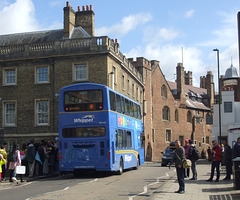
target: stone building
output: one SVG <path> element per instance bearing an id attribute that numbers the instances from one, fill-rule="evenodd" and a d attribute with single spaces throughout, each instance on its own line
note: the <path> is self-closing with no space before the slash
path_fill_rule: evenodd
<path id="1" fill-rule="evenodd" d="M 220 106 L 221 118 L 221 142 L 223 139 L 227 139 L 229 144 L 231 147 L 236 143 L 237 139 L 240 135 L 240 117 L 239 113 L 240 107 L 240 78 L 237 72 L 237 69 L 231 65 L 226 71 L 224 76 L 221 76 L 222 85 L 221 90 L 221 102 Z M 219 121 L 219 104 L 214 104 L 214 121 L 212 129 L 213 129 L 212 137 L 216 140 L 218 141 L 220 140 Z"/>
<path id="2" fill-rule="evenodd" d="M 5 35 L 0 35 L 0 67 L 1 71 L 0 76 L 0 139 L 7 142 L 27 143 L 33 138 L 37 141 L 44 139 L 55 139 L 58 135 L 58 96 L 60 88 L 76 83 L 85 82 L 94 82 L 108 86 L 139 102 L 143 102 L 143 77 L 125 56 L 120 52 L 117 40 L 113 40 L 107 37 L 94 37 L 94 20 L 95 14 L 91 6 L 84 6 L 76 12 L 73 10 L 68 1 L 64 11 L 64 28 L 59 30 L 53 30 Z"/>

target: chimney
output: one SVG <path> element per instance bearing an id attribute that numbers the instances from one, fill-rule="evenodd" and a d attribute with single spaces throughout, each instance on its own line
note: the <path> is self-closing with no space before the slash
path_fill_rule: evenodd
<path id="1" fill-rule="evenodd" d="M 82 7 L 82 11 L 78 10 L 75 15 L 75 26 L 78 27 L 80 26 L 87 31 L 90 35 L 94 36 L 95 35 L 94 30 L 95 27 L 94 26 L 95 13 L 93 12 L 92 5 L 90 5 L 90 10 L 88 4 L 85 11 L 85 6 Z"/>
<path id="2" fill-rule="evenodd" d="M 69 38 L 70 35 L 75 24 L 75 12 L 69 4 L 69 2 L 66 2 L 66 7 L 64 7 L 64 38 Z"/>
<path id="3" fill-rule="evenodd" d="M 206 77 L 205 87 L 207 90 L 207 94 L 209 101 L 209 107 L 211 107 L 211 109 L 214 103 L 214 88 L 213 75 L 211 71 L 208 71 Z"/>
<path id="4" fill-rule="evenodd" d="M 201 76 L 200 79 L 200 88 L 205 88 L 205 84 L 206 78 L 205 76 Z"/>
<path id="5" fill-rule="evenodd" d="M 185 84 L 187 85 L 191 85 L 192 87 L 192 72 L 190 71 L 186 72 L 185 70 Z"/>
<path id="6" fill-rule="evenodd" d="M 176 68 L 177 72 L 177 89 L 178 97 L 182 100 L 186 99 L 185 98 L 185 89 L 184 91 L 185 83 L 185 77 L 184 68 L 182 63 L 178 63 Z"/>
<path id="7" fill-rule="evenodd" d="M 151 60 L 151 66 L 152 68 L 158 66 L 159 66 L 159 64 L 160 62 L 156 60 Z"/>

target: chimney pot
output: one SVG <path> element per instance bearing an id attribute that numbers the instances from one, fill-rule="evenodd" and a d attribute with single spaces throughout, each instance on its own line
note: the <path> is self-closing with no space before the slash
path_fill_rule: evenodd
<path id="1" fill-rule="evenodd" d="M 89 10 L 89 6 L 87 4 L 86 8 L 87 12 Z"/>
<path id="2" fill-rule="evenodd" d="M 117 41 L 119 40 L 115 39 L 115 43 L 119 42 Z"/>
<path id="3" fill-rule="evenodd" d="M 91 4 L 90 6 L 90 10 L 92 11 L 93 10 L 93 6 Z"/>
<path id="4" fill-rule="evenodd" d="M 78 12 L 80 12 L 80 6 L 78 6 Z"/>
<path id="5" fill-rule="evenodd" d="M 82 10 L 85 11 L 85 6 L 82 6 Z"/>
<path id="6" fill-rule="evenodd" d="M 66 2 L 66 7 L 69 7 L 69 1 Z"/>

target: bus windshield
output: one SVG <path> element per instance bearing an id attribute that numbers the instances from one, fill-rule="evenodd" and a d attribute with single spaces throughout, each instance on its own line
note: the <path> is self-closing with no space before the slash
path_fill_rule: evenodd
<path id="1" fill-rule="evenodd" d="M 74 138 L 91 137 L 102 137 L 106 135 L 106 132 L 105 127 L 79 127 L 77 128 L 64 128 L 62 132 L 62 136 L 65 138 Z"/>
<path id="2" fill-rule="evenodd" d="M 102 90 L 83 90 L 79 91 L 68 91 L 64 93 L 64 110 L 67 111 L 87 111 L 102 110 L 103 108 L 103 94 Z"/>

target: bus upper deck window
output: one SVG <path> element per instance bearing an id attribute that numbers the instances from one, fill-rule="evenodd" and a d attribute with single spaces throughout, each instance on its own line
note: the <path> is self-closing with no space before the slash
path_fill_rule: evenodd
<path id="1" fill-rule="evenodd" d="M 96 90 L 82 90 L 72 91 L 68 91 L 64 93 L 64 110 L 67 112 L 81 111 L 85 111 L 102 110 L 103 108 L 103 91 L 99 89 L 94 89 Z"/>

